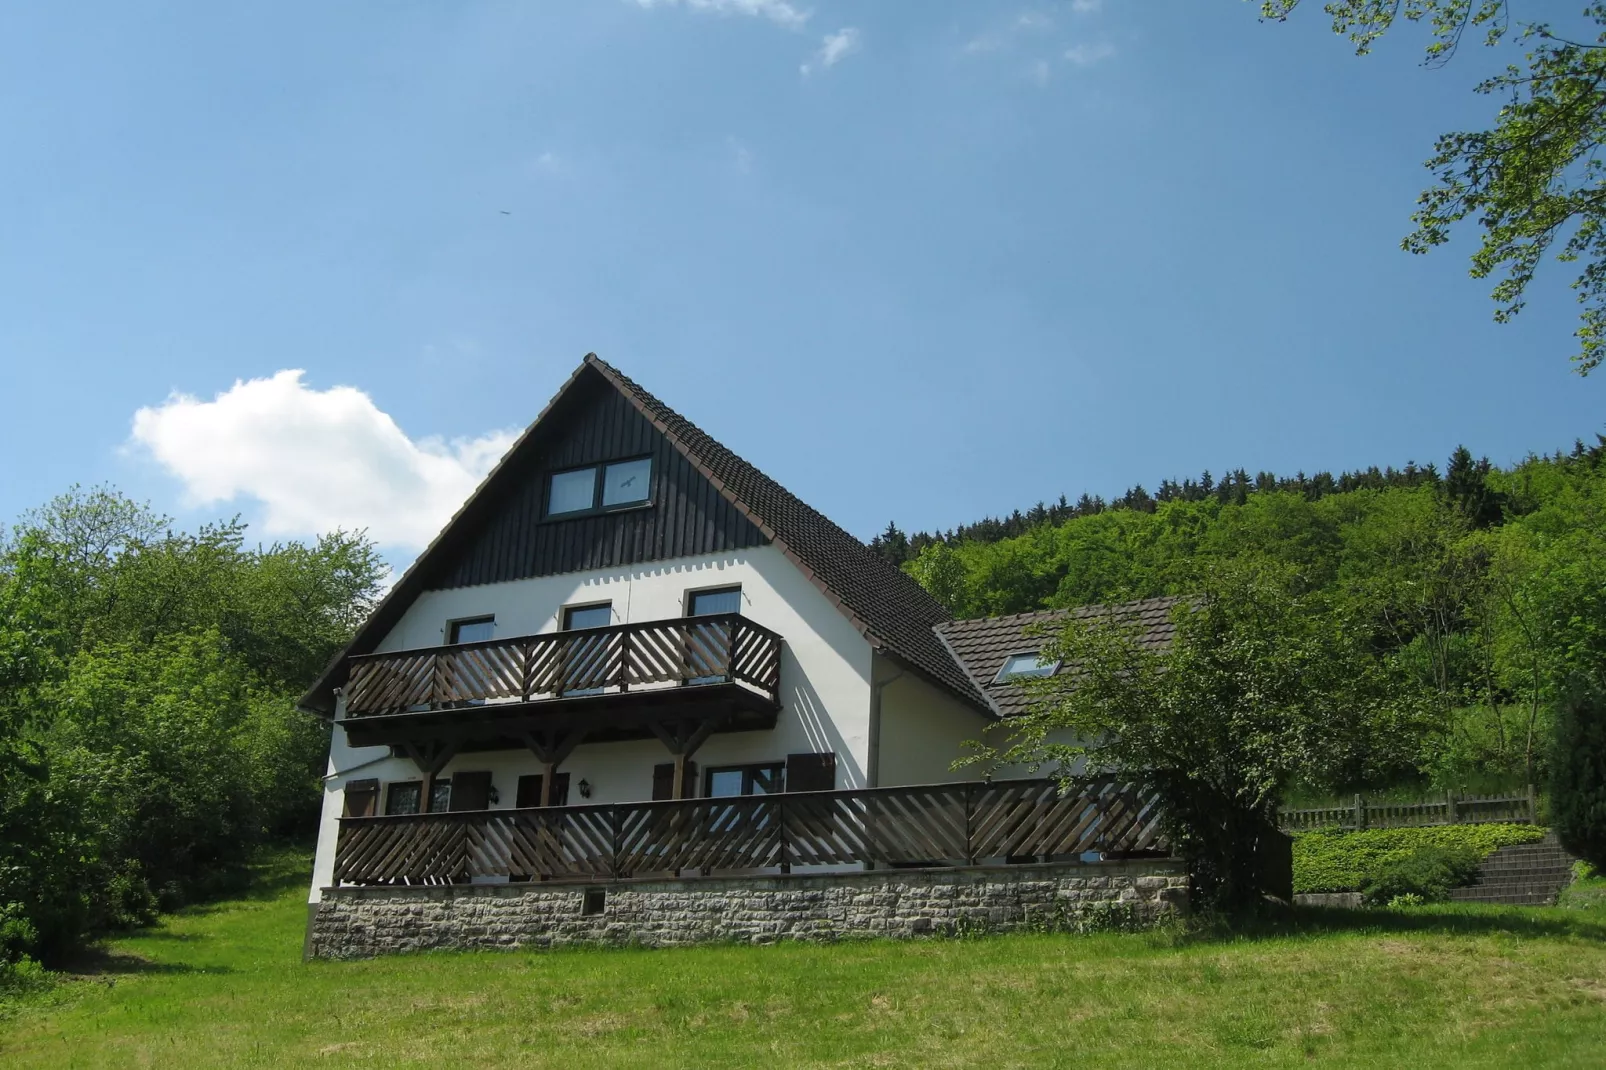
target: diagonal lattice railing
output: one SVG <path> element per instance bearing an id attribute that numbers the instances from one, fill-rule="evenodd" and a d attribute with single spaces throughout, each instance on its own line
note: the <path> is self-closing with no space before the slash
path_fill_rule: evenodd
<path id="1" fill-rule="evenodd" d="M 649 876 L 705 876 L 806 866 L 893 865 L 971 865 L 998 861 L 1063 860 L 1085 855 L 1166 850 L 1157 798 L 1137 785 L 1109 780 L 1086 781 L 1065 792 L 1052 780 L 1018 780 L 634 803 L 341 819 L 334 881 L 353 884 L 429 884 L 466 882 L 474 878 L 610 880 Z"/>
<path id="2" fill-rule="evenodd" d="M 442 709 L 496 702 L 535 702 L 568 696 L 627 691 L 633 687 L 732 681 L 749 686 L 773 699 L 778 698 L 782 637 L 738 614 L 721 614 L 552 633 L 354 657 L 345 691 L 347 716 L 358 717 Z"/>

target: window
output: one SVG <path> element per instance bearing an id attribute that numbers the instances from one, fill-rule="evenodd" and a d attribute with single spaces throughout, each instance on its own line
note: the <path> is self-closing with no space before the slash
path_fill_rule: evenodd
<path id="1" fill-rule="evenodd" d="M 652 462 L 650 456 L 554 473 L 550 476 L 546 512 L 548 516 L 560 516 L 643 504 L 649 500 Z"/>
<path id="2" fill-rule="evenodd" d="M 741 612 L 741 587 L 736 587 L 689 592 L 687 602 L 687 616 L 698 616 Z"/>
<path id="3" fill-rule="evenodd" d="M 1002 683 L 1021 678 L 1042 677 L 1052 676 L 1059 667 L 1060 662 L 1044 660 L 1036 651 L 1009 655 L 994 682 Z"/>
<path id="4" fill-rule="evenodd" d="M 494 628 L 494 616 L 475 618 L 451 621 L 448 627 L 448 643 L 452 645 L 484 641 L 493 638 Z"/>
<path id="5" fill-rule="evenodd" d="M 408 781 L 388 784 L 384 813 L 388 816 L 399 815 L 416 814 L 420 812 L 422 784 L 418 781 Z"/>
<path id="6" fill-rule="evenodd" d="M 684 651 L 685 664 L 691 674 L 684 681 L 687 686 L 729 682 L 733 629 L 728 621 L 713 621 L 705 624 L 695 624 L 687 629 Z M 739 613 L 741 606 L 741 587 L 722 588 L 688 592 L 686 596 L 686 615 L 692 617 Z"/>
<path id="7" fill-rule="evenodd" d="M 648 499 L 648 485 L 650 480 L 651 458 L 642 458 L 608 465 L 603 469 L 601 507 L 606 508 L 643 502 Z"/>
<path id="8" fill-rule="evenodd" d="M 594 506 L 596 471 L 595 467 L 554 474 L 551 478 L 548 515 L 557 515 L 591 510 Z"/>
<path id="9" fill-rule="evenodd" d="M 452 782 L 450 778 L 434 779 L 431 784 L 430 799 L 430 813 L 443 813 L 449 811 L 452 792 Z"/>
<path id="10" fill-rule="evenodd" d="M 608 656 L 611 635 L 590 634 L 573 637 L 563 648 L 563 682 L 562 693 L 566 698 L 600 694 L 608 683 L 613 660 Z M 562 611 L 562 625 L 564 632 L 607 627 L 612 621 L 611 602 L 594 605 L 567 607 Z"/>
<path id="11" fill-rule="evenodd" d="M 785 790 L 784 763 L 765 763 L 759 764 L 714 768 L 707 770 L 705 795 L 709 797 L 727 797 L 778 793 Z"/>

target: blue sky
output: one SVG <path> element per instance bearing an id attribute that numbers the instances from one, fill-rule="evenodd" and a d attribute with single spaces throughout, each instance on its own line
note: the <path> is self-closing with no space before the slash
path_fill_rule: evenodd
<path id="1" fill-rule="evenodd" d="M 1410 34 L 1359 60 L 1313 7 L 1288 25 L 1262 25 L 1243 0 L 1016 3 L 785 3 L 780 0 L 545 0 L 535 3 L 25 5 L 11 11 L 0 53 L 0 343 L 2 519 L 77 483 L 113 482 L 187 523 L 240 511 L 267 539 L 363 522 L 402 563 L 588 351 L 596 351 L 863 538 L 885 526 L 946 527 L 1047 499 L 1239 466 L 1287 472 L 1439 460 L 1461 442 L 1501 463 L 1601 431 L 1606 372 L 1583 380 L 1569 370 L 1575 314 L 1565 265 L 1548 267 L 1518 323 L 1494 326 L 1485 283 L 1466 278 L 1468 240 L 1425 258 L 1398 250 L 1436 133 L 1484 123 L 1493 106 L 1469 88 L 1500 57 L 1472 48 L 1443 71 L 1419 66 L 1421 38 Z"/>

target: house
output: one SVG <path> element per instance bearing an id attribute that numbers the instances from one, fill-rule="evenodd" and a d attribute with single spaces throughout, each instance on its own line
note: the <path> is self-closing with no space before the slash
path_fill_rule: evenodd
<path id="1" fill-rule="evenodd" d="M 879 864 L 1081 859 L 1090 845 L 1150 848 L 1158 842 L 1153 810 L 1117 785 L 1072 807 L 1042 780 L 982 785 L 952 763 L 1014 701 L 1007 679 L 1036 669 L 1040 639 L 983 622 L 957 622 L 912 579 L 602 360 L 588 356 L 300 702 L 335 723 L 310 903 L 347 889 L 501 885 L 503 894 L 545 881 L 869 871 Z M 322 953 L 357 953 L 330 936 Z M 325 926 L 348 933 L 351 917 Z"/>

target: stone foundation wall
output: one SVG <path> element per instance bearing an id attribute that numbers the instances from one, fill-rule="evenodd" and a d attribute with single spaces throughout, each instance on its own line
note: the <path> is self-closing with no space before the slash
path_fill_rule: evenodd
<path id="1" fill-rule="evenodd" d="M 1045 928 L 1070 929 L 1111 924 L 1149 924 L 1170 913 L 1187 911 L 1188 881 L 1182 864 L 1169 859 L 1094 863 L 910 870 L 687 880 L 633 881 L 594 885 L 535 883 L 407 887 L 344 887 L 325 889 L 309 920 L 308 955 L 327 958 L 359 958 L 400 951 L 561 946 L 578 944 L 672 946 L 709 942 L 767 943 L 782 940 L 827 940 Z"/>

